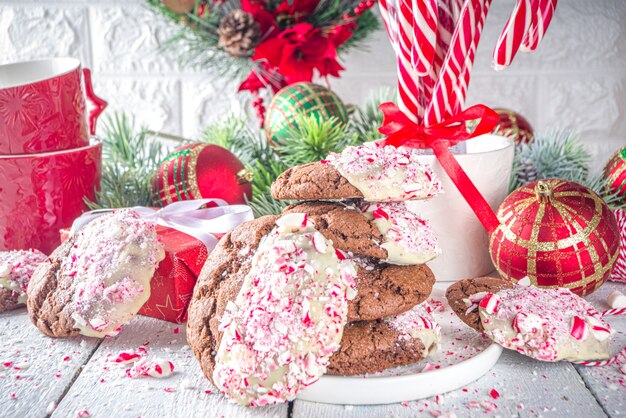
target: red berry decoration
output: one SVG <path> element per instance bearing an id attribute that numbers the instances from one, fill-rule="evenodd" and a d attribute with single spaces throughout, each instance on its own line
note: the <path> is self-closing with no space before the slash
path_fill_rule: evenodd
<path id="1" fill-rule="evenodd" d="M 604 201 L 591 189 L 574 182 L 557 179 L 548 179 L 529 183 L 510 194 L 501 205 L 497 213 L 500 224 L 491 235 L 489 246 L 492 260 L 501 277 L 516 282 L 528 275 L 532 284 L 539 287 L 565 287 L 582 296 L 592 293 L 606 281 L 617 258 L 619 247 L 619 231 L 614 215 Z"/>
<path id="2" fill-rule="evenodd" d="M 603 175 L 611 192 L 618 193 L 622 197 L 624 202 L 626 202 L 626 146 L 624 146 L 615 153 L 609 160 L 605 166 Z"/>
<path id="3" fill-rule="evenodd" d="M 493 133 L 513 138 L 516 144 L 531 142 L 534 136 L 533 128 L 526 118 L 517 112 L 508 109 L 500 108 L 493 109 L 499 116 L 499 125 Z"/>
<path id="4" fill-rule="evenodd" d="M 194 144 L 180 147 L 176 149 L 164 159 L 153 178 L 152 185 L 156 203 L 164 206 L 175 201 L 208 198 L 217 198 L 225 200 L 228 204 L 241 204 L 252 197 L 252 192 L 249 175 L 244 166 L 231 152 L 219 146 L 210 144 Z"/>

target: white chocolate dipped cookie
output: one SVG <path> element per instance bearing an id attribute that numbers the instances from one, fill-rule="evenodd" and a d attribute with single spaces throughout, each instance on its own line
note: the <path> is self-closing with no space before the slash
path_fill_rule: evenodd
<path id="1" fill-rule="evenodd" d="M 448 299 L 455 312 L 469 325 L 484 332 L 490 339 L 506 348 L 517 351 L 527 356 L 543 361 L 578 361 L 607 359 L 610 355 L 611 328 L 602 318 L 600 313 L 588 302 L 567 289 L 560 288 L 548 289 L 512 284 L 493 278 L 464 279 L 452 285 L 447 292 Z M 479 322 L 473 312 L 478 312 Z"/>
<path id="2" fill-rule="evenodd" d="M 164 257 L 164 250 L 158 241 L 154 222 L 144 220 L 134 211 L 126 209 L 102 216 L 89 223 L 59 247 L 34 273 L 28 292 L 28 310 L 34 324 L 47 336 L 64 337 L 80 334 L 99 338 L 116 335 L 122 326 L 132 318 L 150 296 L 150 282 L 157 266 Z"/>
<path id="3" fill-rule="evenodd" d="M 369 143 L 364 145 L 347 147 L 340 153 L 332 153 L 324 160 L 290 168 L 280 175 L 272 186 L 272 196 L 277 199 L 320 200 L 336 200 L 361 199 L 374 202 L 394 202 L 427 199 L 442 192 L 442 185 L 430 166 L 421 163 L 415 151 L 396 148 L 392 146 L 381 146 L 376 143 Z"/>
<path id="4" fill-rule="evenodd" d="M 223 334 L 216 354 L 212 380 L 220 390 L 239 403 L 254 406 L 274 404 L 293 399 L 300 390 L 318 380 L 326 371 L 330 357 L 339 347 L 344 326 L 347 321 L 348 298 L 354 297 L 355 270 L 351 263 L 340 262 L 331 243 L 316 230 L 312 221 L 303 214 L 294 213 L 279 218 L 275 229 L 262 240 L 252 260 L 252 264 L 234 301 L 228 301 L 219 323 L 219 329 Z"/>
<path id="5" fill-rule="evenodd" d="M 17 250 L 0 252 L 0 312 L 17 308 L 26 304 L 28 284 L 37 266 L 46 259 L 46 255 L 35 249 Z"/>

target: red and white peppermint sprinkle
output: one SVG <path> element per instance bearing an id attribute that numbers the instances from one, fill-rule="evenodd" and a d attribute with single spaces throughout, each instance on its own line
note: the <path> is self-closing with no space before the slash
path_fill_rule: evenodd
<path id="1" fill-rule="evenodd" d="M 109 358 L 109 361 L 120 364 L 125 364 L 134 362 L 139 360 L 142 356 L 146 354 L 145 348 L 143 351 L 137 351 L 133 350 L 123 351 L 120 352 L 114 357 Z"/>
<path id="2" fill-rule="evenodd" d="M 173 363 L 167 360 L 157 358 L 153 360 L 142 359 L 137 362 L 131 368 L 126 370 L 127 377 L 134 378 L 145 376 L 143 377 L 166 378 L 172 375 L 174 370 L 174 366 Z"/>
<path id="3" fill-rule="evenodd" d="M 497 311 L 500 303 L 500 298 L 497 294 L 489 293 L 479 302 L 479 307 L 484 309 L 488 314 L 492 314 Z"/>
<path id="4" fill-rule="evenodd" d="M 498 399 L 500 396 L 499 392 L 494 388 L 490 390 L 490 396 L 494 399 Z"/>
<path id="5" fill-rule="evenodd" d="M 83 335 L 100 337 L 116 335 L 124 324 L 132 318 L 150 295 L 150 280 L 159 262 L 165 255 L 156 235 L 156 223 L 140 218 L 137 212 L 126 208 L 100 217 L 89 223 L 76 233 L 73 246 L 61 264 L 60 274 L 70 275 L 72 285 L 69 290 L 72 294 L 71 301 L 72 318 L 76 321 L 75 325 Z"/>
<path id="6" fill-rule="evenodd" d="M 583 319 L 578 316 L 572 316 L 572 323 L 570 333 L 576 340 L 583 340 L 587 338 L 589 331 L 586 323 L 584 319 Z"/>
<path id="7" fill-rule="evenodd" d="M 235 300 L 228 302 L 218 325 L 223 335 L 215 357 L 216 362 L 213 379 L 220 390 L 237 402 L 252 406 L 272 405 L 293 399 L 300 390 L 316 381 L 325 373 L 331 355 L 338 349 L 342 331 L 347 319 L 347 302 L 355 282 L 356 274 L 353 264 L 349 260 L 339 261 L 340 253 L 336 252 L 331 243 L 315 230 L 312 222 L 299 214 L 287 214 L 278 219 L 276 228 L 263 239 L 252 259 L 250 270 Z"/>
<path id="8" fill-rule="evenodd" d="M 24 304 L 26 301 L 26 292 L 30 279 L 36 268 L 39 264 L 46 260 L 46 255 L 35 249 L 17 250 L 4 252 L 0 252 L 0 288 L 5 288 L 12 291 L 12 297 L 13 301 L 19 304 Z"/>
<path id="9" fill-rule="evenodd" d="M 545 289 L 520 285 L 498 291 L 490 298 L 488 294 L 480 303 L 480 317 L 487 336 L 500 345 L 536 359 L 544 361 L 600 359 L 608 357 L 610 353 L 609 343 L 611 332 L 609 325 L 601 319 L 600 313 L 582 298 L 563 288 Z M 493 303 L 493 297 L 497 297 L 498 304 Z"/>
<path id="10" fill-rule="evenodd" d="M 377 146 L 373 144 L 367 144 L 356 147 L 347 147 L 340 153 L 331 153 L 326 160 L 331 164 L 353 185 L 362 192 L 365 200 L 381 202 L 394 201 L 400 201 L 429 198 L 442 192 L 441 182 L 430 167 L 420 162 L 418 156 L 414 151 L 399 149 L 392 146 Z"/>
<path id="11" fill-rule="evenodd" d="M 388 251 L 387 261 L 393 264 L 422 264 L 436 257 L 440 252 L 437 242 L 436 236 L 429 223 L 410 210 L 404 202 L 390 203 L 362 203 L 359 208 L 378 228 L 383 234 L 383 242 L 380 246 Z"/>

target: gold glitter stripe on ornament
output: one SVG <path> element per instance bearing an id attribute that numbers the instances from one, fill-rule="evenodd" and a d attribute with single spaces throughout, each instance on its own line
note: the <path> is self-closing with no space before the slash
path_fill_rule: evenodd
<path id="1" fill-rule="evenodd" d="M 601 221 L 602 207 L 602 201 L 599 197 L 589 194 L 583 194 L 594 200 L 596 211 L 594 217 L 585 229 L 570 236 L 554 242 L 534 242 L 533 237 L 542 220 L 545 210 L 546 202 L 537 202 L 536 198 L 525 199 L 530 202 L 526 205 L 517 205 L 509 210 L 512 212 L 507 216 L 502 216 L 501 230 L 504 237 L 513 242 L 514 241 L 526 250 L 532 247 L 537 251 L 544 252 L 551 251 L 555 249 L 563 249 L 568 248 L 577 243 L 584 240 L 598 225 Z M 517 214 L 528 209 L 531 204 L 540 204 L 534 221 L 530 239 L 524 239 L 515 235 L 509 227 L 515 224 L 516 213 Z M 556 207 L 569 208 L 571 212 L 576 213 L 576 211 L 568 205 L 555 200 L 550 204 Z M 582 191 L 574 195 L 581 196 Z M 567 193 L 563 191 L 563 196 Z"/>
<path id="2" fill-rule="evenodd" d="M 166 165 L 164 163 L 162 166 L 163 170 L 162 175 L 162 182 L 163 186 L 162 191 L 166 201 L 166 205 L 167 205 L 173 202 L 172 198 L 171 197 L 170 189 L 168 179 L 169 166 L 171 162 Z"/>
<path id="3" fill-rule="evenodd" d="M 202 197 L 200 193 L 197 177 L 197 163 L 200 153 L 205 149 L 206 145 L 202 145 L 198 144 L 190 150 L 190 154 L 188 158 L 188 165 L 189 169 L 186 181 L 187 189 L 187 193 L 190 197 L 190 199 L 198 199 Z"/>

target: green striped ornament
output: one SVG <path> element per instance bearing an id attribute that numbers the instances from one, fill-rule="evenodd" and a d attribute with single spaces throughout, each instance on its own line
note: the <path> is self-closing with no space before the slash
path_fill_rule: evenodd
<path id="1" fill-rule="evenodd" d="M 302 114 L 316 117 L 320 120 L 326 120 L 334 116 L 343 123 L 347 122 L 348 117 L 346 107 L 338 96 L 331 90 L 322 86 L 306 82 L 300 82 L 285 87 L 276 93 L 268 108 L 265 120 L 265 128 L 268 140 L 273 144 L 281 143 L 288 133 L 289 129 L 297 127 L 296 114 Z"/>

